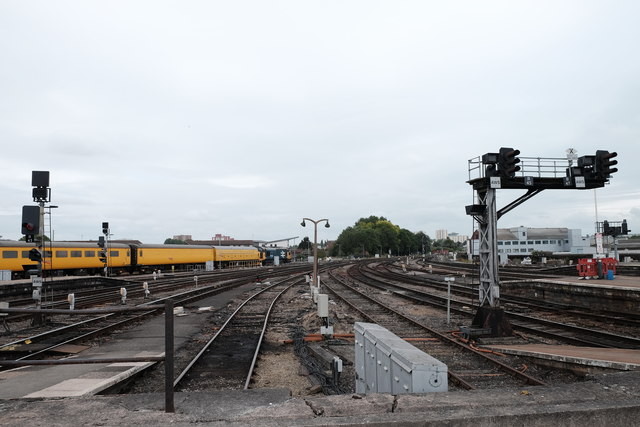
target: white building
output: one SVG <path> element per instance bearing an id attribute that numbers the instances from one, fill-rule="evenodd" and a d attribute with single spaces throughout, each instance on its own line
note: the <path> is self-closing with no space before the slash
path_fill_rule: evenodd
<path id="1" fill-rule="evenodd" d="M 454 242 L 459 243 L 465 243 L 469 238 L 468 236 L 464 235 L 460 235 L 457 233 L 449 233 L 447 237 L 448 238 Z"/>
<path id="2" fill-rule="evenodd" d="M 535 251 L 542 251 L 556 253 L 562 252 L 576 254 L 593 254 L 596 250 L 590 246 L 590 242 L 588 237 L 582 237 L 580 229 L 556 228 L 529 228 L 520 226 L 506 229 L 497 229 L 497 239 L 498 253 L 515 256 L 528 256 Z M 478 238 L 473 239 L 473 255 L 478 255 Z"/>
<path id="3" fill-rule="evenodd" d="M 440 230 L 436 230 L 436 240 L 443 240 L 447 239 L 448 235 L 448 233 L 446 229 L 438 229 Z"/>

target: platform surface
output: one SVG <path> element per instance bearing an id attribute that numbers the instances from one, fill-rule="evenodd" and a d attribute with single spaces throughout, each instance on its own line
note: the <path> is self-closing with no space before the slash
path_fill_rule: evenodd
<path id="1" fill-rule="evenodd" d="M 519 345 L 487 345 L 483 347 L 503 353 L 544 359 L 567 363 L 572 363 L 596 367 L 607 368 L 621 370 L 635 370 L 640 369 L 640 350 L 586 347 L 563 345 L 529 344 L 523 344 Z"/>

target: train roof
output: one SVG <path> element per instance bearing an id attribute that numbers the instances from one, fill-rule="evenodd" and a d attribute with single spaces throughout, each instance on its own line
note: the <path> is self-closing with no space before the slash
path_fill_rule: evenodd
<path id="1" fill-rule="evenodd" d="M 177 244 L 136 244 L 132 246 L 142 249 L 148 248 L 159 249 L 183 249 L 187 248 L 196 249 L 211 249 L 213 246 L 205 245 L 199 245 Z"/>
<path id="2" fill-rule="evenodd" d="M 233 246 L 227 245 L 219 246 L 215 245 L 217 246 L 212 246 L 218 250 L 258 250 L 256 247 L 252 246 Z"/>
<path id="3" fill-rule="evenodd" d="M 213 248 L 217 250 L 257 250 L 257 248 L 250 246 L 229 246 L 225 245 L 221 246 L 217 245 L 207 245 L 175 244 L 138 244 L 133 246 L 143 249 L 146 248 L 173 249 L 183 249 L 187 248 L 196 249 L 211 249 Z"/>
<path id="4" fill-rule="evenodd" d="M 74 242 L 58 241 L 50 242 L 46 241 L 43 245 L 44 250 L 50 247 L 57 248 L 83 248 L 100 249 L 96 242 Z M 37 246 L 35 243 L 20 241 L 6 241 L 0 241 L 0 247 L 32 248 Z M 129 248 L 129 245 L 118 243 L 108 243 L 109 248 Z"/>

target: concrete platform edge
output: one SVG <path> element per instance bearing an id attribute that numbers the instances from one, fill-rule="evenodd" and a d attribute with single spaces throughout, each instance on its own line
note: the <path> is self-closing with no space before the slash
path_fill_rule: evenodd
<path id="1" fill-rule="evenodd" d="M 163 411 L 164 394 L 97 396 L 88 398 L 62 399 L 20 399 L 0 401 L 0 425 L 42 425 L 59 426 L 72 424 L 101 425 L 188 425 L 192 424 L 254 426 L 266 427 L 279 425 L 300 426 L 334 425 L 417 426 L 502 426 L 523 425 L 532 426 L 555 425 L 634 425 L 640 415 L 640 373 L 636 372 L 593 375 L 585 382 L 546 387 L 533 387 L 504 390 L 490 390 L 393 396 L 381 394 L 366 395 L 318 396 L 291 398 L 287 389 L 229 390 L 230 391 L 176 393 L 176 414 L 168 414 Z"/>

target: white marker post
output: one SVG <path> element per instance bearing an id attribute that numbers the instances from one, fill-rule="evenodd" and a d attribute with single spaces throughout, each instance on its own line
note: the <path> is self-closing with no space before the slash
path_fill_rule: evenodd
<path id="1" fill-rule="evenodd" d="M 444 279 L 447 284 L 447 324 L 450 324 L 450 310 L 451 290 L 451 282 L 455 281 L 455 277 L 450 276 L 446 276 Z"/>

